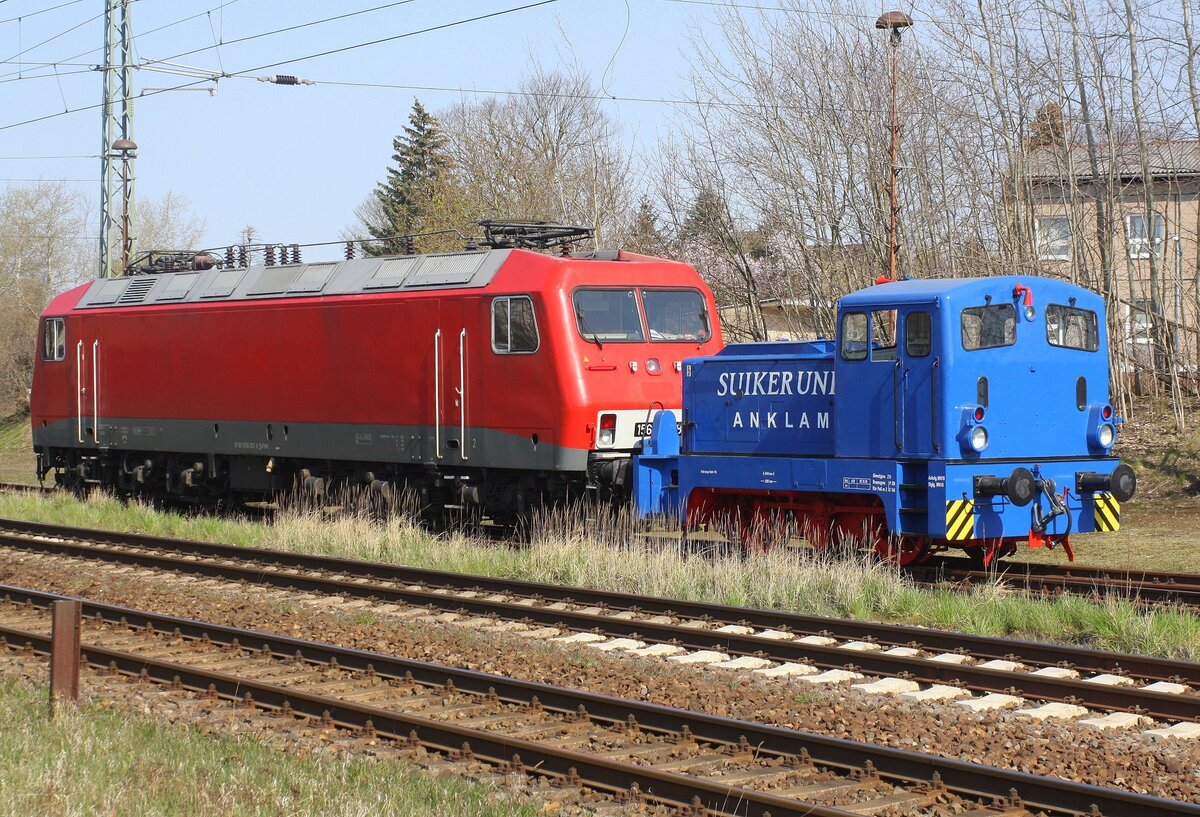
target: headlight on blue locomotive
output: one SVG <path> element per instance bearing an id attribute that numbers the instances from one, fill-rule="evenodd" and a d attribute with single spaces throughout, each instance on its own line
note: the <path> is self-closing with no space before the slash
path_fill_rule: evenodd
<path id="1" fill-rule="evenodd" d="M 963 427 L 958 438 L 965 453 L 980 453 L 986 449 L 989 443 L 989 434 L 983 423 L 986 413 L 984 406 L 980 405 L 964 410 L 964 418 Z"/>
<path id="2" fill-rule="evenodd" d="M 1106 455 L 1115 444 L 1117 436 L 1116 424 L 1121 421 L 1114 416 L 1114 411 L 1110 404 L 1094 404 L 1090 407 L 1087 434 L 1088 447 L 1095 453 Z"/>
<path id="3" fill-rule="evenodd" d="M 970 441 L 971 447 L 974 451 L 981 452 L 988 446 L 988 433 L 985 427 L 981 426 L 975 426 L 970 433 Z"/>

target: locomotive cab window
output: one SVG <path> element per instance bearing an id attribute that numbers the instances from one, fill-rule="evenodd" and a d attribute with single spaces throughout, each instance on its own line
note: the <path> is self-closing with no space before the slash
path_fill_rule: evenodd
<path id="1" fill-rule="evenodd" d="M 1045 311 L 1047 338 L 1050 345 L 1086 351 L 1097 351 L 1099 347 L 1097 316 L 1095 312 L 1065 305 L 1049 304 Z"/>
<path id="2" fill-rule="evenodd" d="M 502 354 L 531 353 L 536 352 L 539 347 L 539 336 L 531 299 L 527 296 L 496 297 L 492 303 L 492 351 Z"/>
<path id="3" fill-rule="evenodd" d="M 871 313 L 872 343 L 872 360 L 895 361 L 897 356 L 896 342 L 897 314 L 896 310 L 877 310 Z"/>
<path id="4" fill-rule="evenodd" d="M 642 289 L 642 297 L 651 342 L 702 342 L 711 339 L 708 314 L 703 296 L 695 290 L 666 290 Z"/>
<path id="5" fill-rule="evenodd" d="M 43 321 L 42 338 L 42 359 L 46 361 L 62 361 L 65 357 L 66 340 L 65 335 L 65 322 L 63 318 L 48 318 Z"/>
<path id="6" fill-rule="evenodd" d="M 967 351 L 979 350 L 1014 345 L 1016 341 L 1016 309 L 1011 303 L 967 308 L 961 312 L 961 335 L 963 349 Z"/>
<path id="7" fill-rule="evenodd" d="M 877 310 L 870 313 L 850 312 L 843 315 L 841 338 L 841 358 L 848 361 L 866 360 L 869 352 L 872 361 L 895 361 L 897 353 L 895 336 L 896 324 L 896 310 Z"/>
<path id="8" fill-rule="evenodd" d="M 630 288 L 622 289 L 582 289 L 575 292 L 573 298 L 577 327 L 580 335 L 586 340 L 602 344 L 612 342 L 639 342 L 645 340 L 635 289 Z"/>
<path id="9" fill-rule="evenodd" d="M 911 357 L 921 357 L 928 356 L 931 350 L 932 332 L 931 315 L 927 312 L 912 312 L 905 318 L 905 343 L 907 355 Z"/>
<path id="10" fill-rule="evenodd" d="M 869 346 L 869 326 L 866 313 L 850 312 L 843 315 L 841 327 L 841 356 L 843 360 L 852 361 L 866 360 Z"/>

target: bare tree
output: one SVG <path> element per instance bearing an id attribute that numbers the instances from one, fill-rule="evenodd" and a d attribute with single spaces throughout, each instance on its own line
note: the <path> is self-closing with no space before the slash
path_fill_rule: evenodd
<path id="1" fill-rule="evenodd" d="M 463 188 L 466 208 L 476 218 L 524 218 L 570 222 L 594 227 L 598 243 L 619 243 L 632 229 L 636 204 L 632 183 L 632 166 L 615 121 L 601 109 L 595 91 L 587 77 L 579 71 L 549 73 L 538 69 L 520 85 L 518 94 L 505 98 L 463 103 L 441 114 L 457 181 Z"/>
<path id="2" fill-rule="evenodd" d="M 36 346 L 37 323 L 39 315 L 53 295 L 91 274 L 94 245 L 86 235 L 85 209 L 79 195 L 60 183 L 43 183 L 28 186 L 12 187 L 0 195 L 0 347 L 8 351 L 0 360 L 0 417 L 24 409 Z"/>
<path id="3" fill-rule="evenodd" d="M 168 191 L 161 198 L 155 199 L 140 197 L 136 203 L 135 222 L 138 234 L 138 245 L 146 250 L 184 250 L 196 248 L 205 229 L 205 221 L 192 212 L 190 200 L 185 196 Z"/>

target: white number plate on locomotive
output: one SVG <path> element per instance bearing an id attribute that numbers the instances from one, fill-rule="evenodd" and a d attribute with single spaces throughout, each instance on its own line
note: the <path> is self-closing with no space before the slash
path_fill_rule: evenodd
<path id="1" fill-rule="evenodd" d="M 634 437 L 647 438 L 650 436 L 652 427 L 652 422 L 637 422 L 634 426 Z M 681 433 L 682 426 L 677 421 L 677 432 Z"/>

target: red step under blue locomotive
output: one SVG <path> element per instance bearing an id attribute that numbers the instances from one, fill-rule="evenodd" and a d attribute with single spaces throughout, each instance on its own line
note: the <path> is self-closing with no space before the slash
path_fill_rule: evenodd
<path id="1" fill-rule="evenodd" d="M 1032 547 L 1062 545 L 1071 556 L 1069 534 L 1118 529 L 1121 503 L 1131 499 L 1137 485 L 1133 470 L 1111 456 L 1120 421 L 1110 403 L 1106 324 L 1102 297 L 1066 282 L 1033 277 L 888 281 L 840 299 L 837 340 L 735 344 L 714 355 L 684 361 L 682 416 L 659 412 L 634 471 L 634 490 L 641 513 L 680 513 L 689 527 L 715 523 L 749 544 L 777 534 L 781 523 L 791 525 L 816 547 L 844 538 L 863 537 L 885 558 L 908 565 L 944 548 L 961 547 L 987 563 L 1025 541 Z"/>

